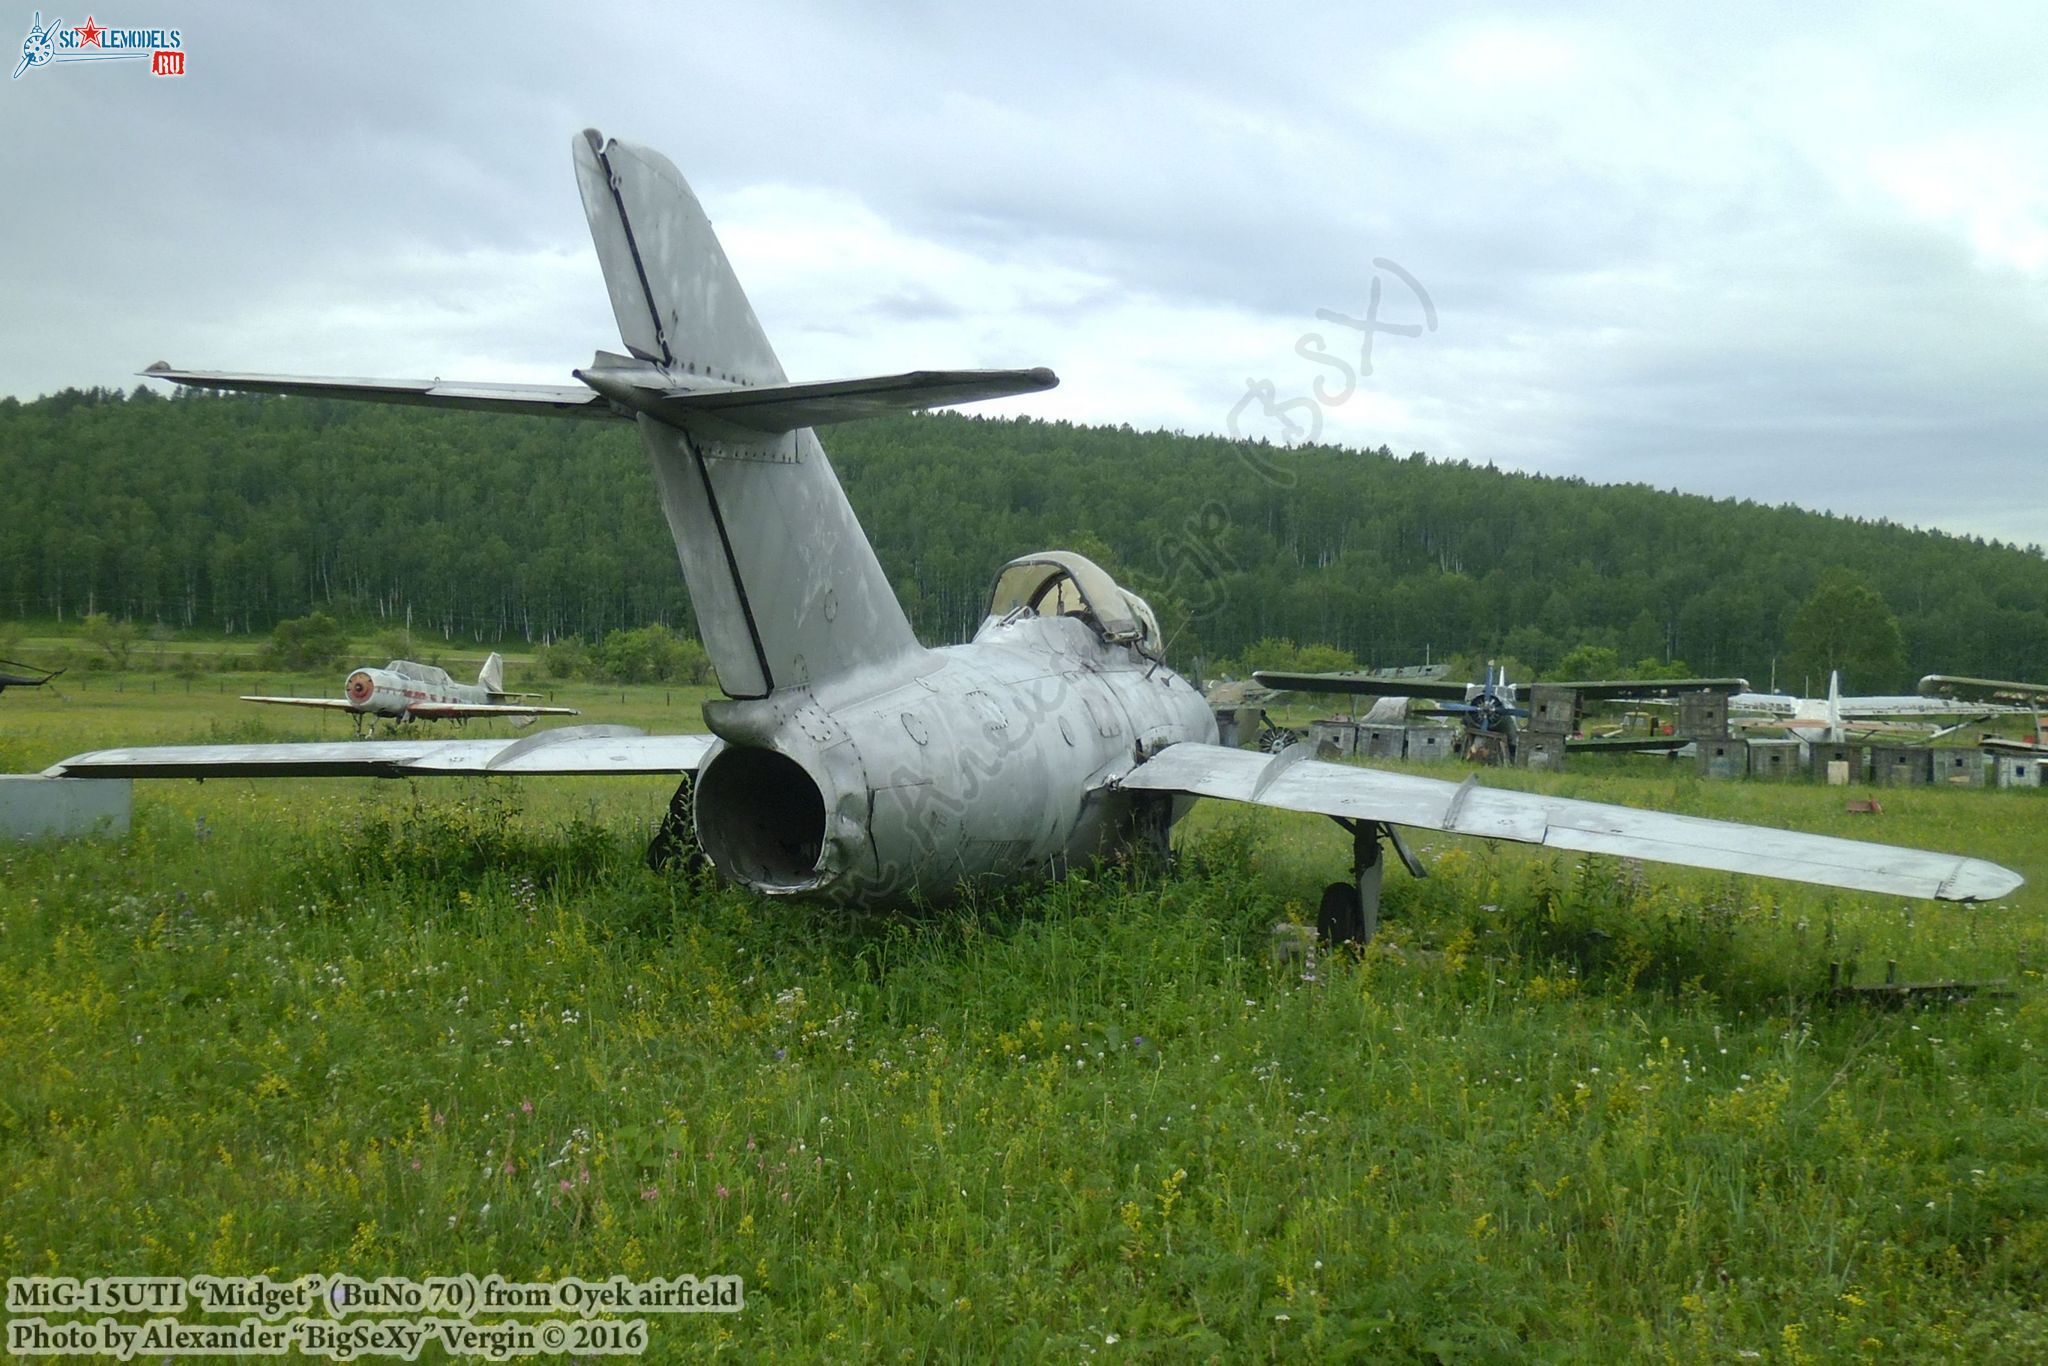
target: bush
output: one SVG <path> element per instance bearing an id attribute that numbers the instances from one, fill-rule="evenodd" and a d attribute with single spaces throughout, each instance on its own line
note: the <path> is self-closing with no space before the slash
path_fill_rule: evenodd
<path id="1" fill-rule="evenodd" d="M 331 667 L 339 663 L 349 646 L 348 636 L 338 621 L 324 612 L 316 612 L 304 617 L 281 621 L 274 627 L 271 640 L 264 653 L 265 662 L 270 667 L 292 670 L 308 670 Z"/>
<path id="2" fill-rule="evenodd" d="M 676 682 L 693 684 L 702 682 L 710 672 L 709 656 L 700 642 L 682 636 L 667 626 L 652 625 L 634 630 L 615 631 L 604 638 L 597 652 L 596 667 L 606 681 L 623 683 Z"/>
<path id="3" fill-rule="evenodd" d="M 591 665 L 590 652 L 579 636 L 568 636 L 543 644 L 537 652 L 538 663 L 545 674 L 555 680 L 567 680 L 587 675 Z"/>
<path id="4" fill-rule="evenodd" d="M 103 613 L 92 613 L 85 618 L 82 625 L 82 634 L 87 642 L 105 653 L 104 661 L 94 659 L 92 667 L 126 671 L 139 634 L 134 623 L 127 621 L 115 621 Z"/>

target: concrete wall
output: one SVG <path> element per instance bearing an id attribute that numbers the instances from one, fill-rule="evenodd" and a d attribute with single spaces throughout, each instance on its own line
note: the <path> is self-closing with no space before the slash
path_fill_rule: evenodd
<path id="1" fill-rule="evenodd" d="M 1453 742 L 1458 730 L 1454 727 L 1434 725 L 1415 725 L 1407 727 L 1406 746 L 1408 759 L 1422 762 L 1448 760 L 1455 757 Z"/>
<path id="2" fill-rule="evenodd" d="M 1528 704 L 1531 713 L 1525 724 L 1525 731 L 1553 735 L 1569 735 L 1575 727 L 1577 707 L 1577 692 L 1544 684 L 1532 685 Z"/>
<path id="3" fill-rule="evenodd" d="M 33 775 L 0 775 L 0 838 L 28 839 L 126 835 L 129 830 L 132 806 L 132 782 L 128 780 L 47 778 Z"/>
<path id="4" fill-rule="evenodd" d="M 1684 693 L 1679 696 L 1678 723 L 1677 734 L 1704 740 L 1720 740 L 1729 735 L 1727 696 L 1717 693 Z"/>
<path id="5" fill-rule="evenodd" d="M 1804 776 L 1805 771 L 1801 759 L 1802 742 L 1796 739 L 1771 740 L 1767 739 L 1753 739 L 1746 742 L 1748 773 L 1753 778 L 1775 780 Z"/>
<path id="6" fill-rule="evenodd" d="M 1315 757 L 1349 756 L 1357 751 L 1358 726 L 1352 723 L 1325 719 L 1312 722 L 1308 728 L 1307 741 Z"/>
<path id="7" fill-rule="evenodd" d="M 2040 760 L 2042 756 L 1999 754 L 1995 756 L 1996 785 L 2001 788 L 2026 787 L 2037 787 L 2041 785 Z"/>
<path id="8" fill-rule="evenodd" d="M 1871 745 L 1870 750 L 1871 778 L 1875 784 L 1894 786 L 1927 785 L 1931 779 L 1931 754 L 1925 746 Z"/>
<path id="9" fill-rule="evenodd" d="M 1826 781 L 1827 766 L 1830 761 L 1845 761 L 1848 765 L 1848 779 L 1851 784 L 1860 783 L 1866 780 L 1869 772 L 1867 746 L 1853 742 L 1815 742 L 1810 748 L 1810 767 L 1812 775 L 1817 781 Z"/>
<path id="10" fill-rule="evenodd" d="M 1986 756 L 1975 749 L 1951 748 L 1943 747 L 1930 750 L 1932 765 L 1932 781 L 1937 784 L 1964 786 L 1981 786 L 1985 784 L 1987 768 Z"/>
<path id="11" fill-rule="evenodd" d="M 1696 744 L 1696 759 L 1698 772 L 1702 777 L 1720 779 L 1745 777 L 1748 769 L 1747 744 L 1742 740 L 1729 739 L 1700 738 Z"/>
<path id="12" fill-rule="evenodd" d="M 1406 756 L 1407 727 L 1399 725 L 1363 725 L 1358 728 L 1358 751 L 1367 757 L 1400 759 Z"/>

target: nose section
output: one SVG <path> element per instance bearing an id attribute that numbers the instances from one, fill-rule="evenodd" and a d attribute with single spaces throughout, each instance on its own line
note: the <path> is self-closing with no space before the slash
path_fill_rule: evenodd
<path id="1" fill-rule="evenodd" d="M 357 670 L 348 677 L 345 688 L 346 697 L 350 704 L 360 707 L 368 704 L 374 692 L 374 681 L 367 670 Z"/>

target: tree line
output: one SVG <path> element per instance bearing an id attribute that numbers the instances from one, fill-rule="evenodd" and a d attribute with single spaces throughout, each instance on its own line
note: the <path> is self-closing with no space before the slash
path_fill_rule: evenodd
<path id="1" fill-rule="evenodd" d="M 1411 454 L 1317 446 L 1289 449 L 1204 436 L 945 414 L 878 419 L 826 430 L 826 446 L 921 639 L 946 644 L 972 634 L 997 567 L 1024 551 L 1060 546 L 1091 555 L 1155 605 L 1176 663 L 1245 661 L 1262 640 L 1316 642 L 1363 663 L 1398 664 L 1451 656 L 1506 657 L 1546 674 L 1582 650 L 1791 684 L 1832 657 L 1858 692 L 1904 687 L 1918 671 L 2048 678 L 2048 562 L 2041 550 L 1792 508 L 1523 474 Z M 638 438 L 626 424 L 559 422 L 315 400 L 70 390 L 30 402 L 0 399 L 0 617 L 77 622 L 92 614 L 155 628 L 261 633 L 317 610 L 364 627 L 450 641 L 580 642 L 597 672 L 607 636 L 652 625 L 697 633 Z M 1875 652 L 1858 646 L 1867 621 L 1897 637 Z"/>

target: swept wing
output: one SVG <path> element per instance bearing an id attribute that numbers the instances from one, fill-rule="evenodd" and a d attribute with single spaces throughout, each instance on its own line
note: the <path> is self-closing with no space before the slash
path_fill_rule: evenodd
<path id="1" fill-rule="evenodd" d="M 1276 756 L 1185 741 L 1167 747 L 1121 780 L 1123 788 L 1212 797 L 1290 810 L 1587 852 L 1815 883 L 1871 892 L 1960 901 L 1988 900 L 2009 894 L 2023 882 L 2016 873 L 1983 860 L 1518 791 L 1478 787 L 1476 777 L 1462 784 L 1298 757 L 1300 746 Z"/>
<path id="2" fill-rule="evenodd" d="M 710 735 L 651 735 L 623 726 L 562 727 L 518 740 L 405 740 L 174 746 L 100 750 L 75 756 L 50 767 L 44 776 L 83 778 L 316 777 L 403 777 L 433 775 L 590 775 L 677 774 L 696 770 L 714 741 Z"/>

